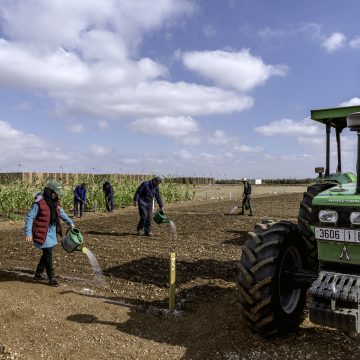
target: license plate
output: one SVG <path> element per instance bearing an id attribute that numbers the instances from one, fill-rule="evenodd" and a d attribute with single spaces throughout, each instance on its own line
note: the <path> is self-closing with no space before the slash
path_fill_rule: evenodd
<path id="1" fill-rule="evenodd" d="M 315 227 L 315 238 L 321 240 L 340 241 L 345 242 L 356 243 L 360 243 L 360 230 L 346 229 L 327 228 L 319 227 Z"/>

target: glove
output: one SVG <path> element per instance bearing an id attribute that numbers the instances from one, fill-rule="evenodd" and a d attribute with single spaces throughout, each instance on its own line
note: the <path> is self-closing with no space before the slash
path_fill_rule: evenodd
<path id="1" fill-rule="evenodd" d="M 70 225 L 71 229 L 74 229 L 75 228 L 75 224 L 73 223 Z"/>

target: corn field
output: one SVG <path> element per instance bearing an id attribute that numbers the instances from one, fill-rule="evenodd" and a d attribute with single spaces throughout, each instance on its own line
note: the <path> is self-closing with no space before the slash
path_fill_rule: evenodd
<path id="1" fill-rule="evenodd" d="M 46 182 L 39 184 L 30 183 L 26 181 L 16 180 L 4 180 L 0 185 L 0 216 L 4 218 L 13 219 L 17 219 L 23 216 L 25 212 L 29 209 L 34 200 L 34 196 L 45 188 Z M 85 211 L 105 210 L 105 198 L 102 190 L 102 186 L 105 179 L 85 178 L 87 179 L 79 179 L 77 183 L 73 183 L 65 187 L 65 193 L 61 200 L 62 207 L 68 212 L 72 211 L 74 200 L 74 190 L 77 184 L 85 182 L 87 186 L 87 197 Z M 179 202 L 193 200 L 196 192 L 194 185 L 188 184 L 179 184 L 172 180 L 172 178 L 167 178 L 160 186 L 161 195 L 165 203 Z M 134 195 L 139 183 L 133 179 L 127 178 L 120 183 L 115 178 L 109 177 L 106 179 L 111 182 L 114 193 L 114 200 L 115 208 L 126 207 L 132 205 Z"/>

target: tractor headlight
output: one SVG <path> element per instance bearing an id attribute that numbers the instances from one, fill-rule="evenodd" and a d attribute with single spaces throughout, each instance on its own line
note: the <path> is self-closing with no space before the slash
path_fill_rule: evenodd
<path id="1" fill-rule="evenodd" d="M 360 225 L 360 212 L 352 212 L 350 215 L 350 221 L 351 223 L 356 225 Z"/>
<path id="2" fill-rule="evenodd" d="M 336 223 L 338 220 L 338 215 L 336 211 L 330 210 L 321 210 L 319 213 L 319 219 L 321 222 L 328 223 Z M 359 215 L 359 219 L 360 221 L 360 217 Z M 359 214 L 360 216 L 360 213 Z"/>

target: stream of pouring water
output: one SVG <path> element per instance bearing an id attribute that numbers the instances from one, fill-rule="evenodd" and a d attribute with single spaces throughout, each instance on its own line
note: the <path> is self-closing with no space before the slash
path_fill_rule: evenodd
<path id="1" fill-rule="evenodd" d="M 171 236 L 173 241 L 176 241 L 177 239 L 177 231 L 175 223 L 171 220 L 170 219 L 169 225 L 170 223 L 171 231 Z"/>
<path id="2" fill-rule="evenodd" d="M 94 254 L 87 248 L 83 248 L 83 253 L 85 253 L 86 254 L 93 271 L 94 277 L 94 281 L 97 286 L 105 289 L 109 288 L 109 286 L 103 274 L 99 264 Z"/>

